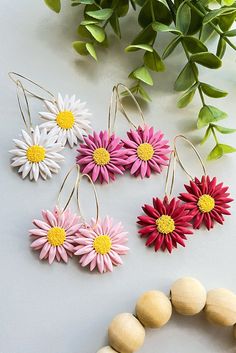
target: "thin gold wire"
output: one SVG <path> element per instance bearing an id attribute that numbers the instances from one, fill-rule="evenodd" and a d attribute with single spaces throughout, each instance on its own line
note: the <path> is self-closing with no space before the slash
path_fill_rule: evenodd
<path id="1" fill-rule="evenodd" d="M 81 210 L 80 193 L 80 189 L 82 178 L 85 177 L 88 179 L 92 186 L 95 200 L 96 208 L 96 224 L 98 223 L 99 217 L 99 204 L 98 195 L 96 190 L 95 185 L 93 182 L 91 177 L 87 174 L 80 174 L 79 179 L 77 185 L 77 202 L 79 213 L 81 217 L 85 224 L 86 224 L 86 220 Z"/>
<path id="2" fill-rule="evenodd" d="M 203 170 L 204 175 L 206 175 L 207 174 L 205 165 L 204 164 L 203 160 L 201 156 L 192 142 L 183 135 L 180 134 L 180 135 L 175 136 L 174 141 L 174 148 L 178 162 L 181 167 L 186 174 L 193 180 L 194 178 L 189 172 L 185 166 L 184 165 L 182 161 L 179 156 L 179 154 L 176 143 L 177 139 L 182 139 L 186 142 L 188 143 L 195 153 L 200 163 Z"/>
<path id="3" fill-rule="evenodd" d="M 16 83 L 17 87 L 16 92 L 19 108 L 22 118 L 27 130 L 31 133 L 33 128 L 32 124 L 32 120 L 30 111 L 29 104 L 25 91 L 25 90 L 21 82 L 21 81 L 18 80 Z M 23 95 L 26 107 L 27 115 L 27 119 L 24 113 L 20 96 L 20 90 L 23 94 Z"/>
<path id="4" fill-rule="evenodd" d="M 55 98 L 53 94 L 48 90 L 34 81 L 21 74 L 14 72 L 9 72 L 8 74 L 10 78 L 16 85 L 19 80 L 19 78 L 27 81 L 37 87 L 41 89 L 45 92 L 51 97 L 49 98 L 54 98 L 52 99 L 48 99 L 48 97 L 45 97 L 38 95 L 31 91 L 25 88 L 24 87 L 25 92 L 29 93 L 29 94 L 38 99 L 43 101 L 46 100 L 53 102 L 55 101 Z M 16 79 L 15 77 L 16 75 Z"/>
<path id="5" fill-rule="evenodd" d="M 169 162 L 166 175 L 165 186 L 165 197 L 166 195 L 168 199 L 171 197 L 173 190 L 175 180 L 176 164 L 176 156 L 177 158 L 176 151 L 174 150 L 172 150 L 170 156 Z"/>
<path id="6" fill-rule="evenodd" d="M 109 132 L 114 131 L 117 115 L 118 110 L 120 107 L 120 110 L 124 117 L 126 118 L 130 125 L 137 129 L 136 125 L 129 116 L 122 102 L 121 96 L 118 89 L 122 88 L 127 92 L 132 99 L 136 106 L 141 120 L 144 125 L 145 121 L 143 113 L 141 108 L 137 100 L 133 94 L 128 87 L 121 83 L 118 83 L 117 85 L 113 87 L 112 92 L 108 116 L 108 130 Z M 112 116 L 112 111 L 114 114 L 113 118 Z"/>
<path id="7" fill-rule="evenodd" d="M 76 189 L 77 189 L 79 181 L 80 176 L 80 172 L 79 167 L 80 166 L 74 165 L 67 173 L 65 177 L 59 190 L 59 191 L 57 199 L 57 204 L 59 207 L 59 209 L 62 209 L 64 213 L 71 201 Z M 64 207 L 60 207 L 60 202 L 62 193 L 63 190 L 66 182 L 68 178 L 72 172 L 76 167 L 77 171 L 77 176 L 74 185 L 66 203 Z"/>

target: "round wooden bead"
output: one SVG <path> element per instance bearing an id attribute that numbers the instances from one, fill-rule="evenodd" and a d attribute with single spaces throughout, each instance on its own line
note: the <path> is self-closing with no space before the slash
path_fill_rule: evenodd
<path id="1" fill-rule="evenodd" d="M 102 348 L 96 353 L 118 353 L 114 350 L 109 346 L 107 346 Z"/>
<path id="2" fill-rule="evenodd" d="M 226 289 L 221 288 L 219 289 L 210 290 L 207 294 L 207 300 L 205 310 L 207 319 L 212 323 L 217 324 L 223 326 L 233 326 L 236 322 L 236 295 L 232 292 Z"/>
<path id="3" fill-rule="evenodd" d="M 157 328 L 161 327 L 166 324 L 169 320 L 171 316 L 172 312 L 172 306 L 170 301 L 167 296 L 163 293 L 159 291 L 151 290 L 153 291 L 148 291 L 141 295 L 137 302 L 136 307 L 136 315 L 141 323 L 146 327 L 153 328 Z"/>
<path id="4" fill-rule="evenodd" d="M 206 303 L 206 299 L 207 295 L 206 291 L 202 284 L 197 280 L 193 278 L 189 277 L 185 277 L 180 279 L 179 279 L 172 285 L 171 290 L 171 300 L 173 305 L 175 309 L 179 314 L 186 315 L 195 315 L 202 311 Z"/>
<path id="5" fill-rule="evenodd" d="M 144 328 L 141 324 L 132 314 L 128 313 L 123 313 L 118 315 L 114 318 L 109 326 L 108 331 L 109 343 L 111 347 L 119 352 L 126 353 L 132 353 L 136 351 L 143 345 L 145 337 L 145 332 Z"/>

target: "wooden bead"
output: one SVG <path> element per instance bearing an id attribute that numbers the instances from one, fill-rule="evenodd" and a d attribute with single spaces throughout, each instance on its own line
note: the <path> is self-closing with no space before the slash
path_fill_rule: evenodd
<path id="1" fill-rule="evenodd" d="M 232 292 L 226 289 L 221 288 L 212 290 L 207 293 L 207 300 L 205 310 L 207 319 L 212 323 L 217 324 L 223 326 L 233 326 L 236 322 L 236 295 Z"/>
<path id="2" fill-rule="evenodd" d="M 206 295 L 207 297 L 206 291 L 202 284 L 197 280 L 193 278 L 189 277 L 185 277 L 180 279 L 179 279 L 172 285 L 171 290 L 171 300 L 173 305 L 175 309 L 179 314 L 186 315 L 195 315 L 202 311 L 206 303 Z"/>
<path id="3" fill-rule="evenodd" d="M 109 326 L 108 331 L 109 342 L 110 346 L 116 350 L 121 353 L 132 353 L 136 351 L 143 345 L 145 337 L 145 332 L 144 328 L 141 324 L 132 314 L 128 313 L 123 313 L 118 315 L 114 318 Z"/>
<path id="4" fill-rule="evenodd" d="M 169 320 L 171 316 L 172 312 L 172 306 L 170 301 L 167 296 L 163 293 L 159 291 L 151 290 L 153 291 L 148 291 L 143 294 L 138 300 L 136 306 L 136 314 L 140 322 L 146 327 L 153 328 L 157 328 L 161 327 L 166 324 Z"/>
<path id="5" fill-rule="evenodd" d="M 109 346 L 107 346 L 102 348 L 96 353 L 116 353 L 118 352 L 114 350 Z"/>

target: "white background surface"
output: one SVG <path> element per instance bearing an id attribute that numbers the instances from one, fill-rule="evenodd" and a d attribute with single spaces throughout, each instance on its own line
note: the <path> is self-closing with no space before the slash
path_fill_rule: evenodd
<path id="1" fill-rule="evenodd" d="M 115 269 L 113 274 L 99 275 L 80 268 L 76 258 L 67 265 L 55 263 L 51 266 L 38 260 L 38 254 L 30 251 L 28 233 L 33 218 L 39 218 L 41 209 L 52 208 L 55 203 L 58 190 L 66 172 L 73 163 L 76 152 L 67 148 L 65 152 L 66 160 L 61 172 L 50 181 L 34 183 L 22 179 L 10 169 L 8 150 L 13 147 L 12 139 L 18 136 L 23 124 L 19 116 L 14 86 L 6 74 L 12 70 L 25 74 L 55 92 L 75 94 L 87 101 L 93 114 L 92 123 L 97 130 L 106 128 L 107 111 L 112 86 L 119 81 L 126 83 L 127 75 L 140 59 L 138 54 L 124 55 L 123 50 L 127 42 L 120 43 L 113 38 L 111 47 L 99 54 L 100 58 L 98 65 L 91 60 L 81 60 L 71 48 L 71 41 L 76 40 L 78 10 L 67 5 L 59 16 L 50 12 L 41 1 L 15 0 L 1 0 L 0 25 L 1 54 L 0 59 L 1 175 L 1 247 L 0 266 L 1 276 L 0 307 L 0 353 L 94 353 L 106 343 L 106 329 L 113 316 L 120 312 L 133 312 L 136 299 L 144 290 L 159 289 L 167 293 L 172 282 L 179 277 L 189 275 L 199 278 L 207 288 L 224 287 L 236 291 L 235 270 L 235 250 L 236 246 L 235 223 L 236 208 L 233 203 L 232 217 L 228 217 L 224 226 L 216 226 L 210 233 L 205 230 L 198 231 L 186 242 L 187 248 L 180 248 L 171 255 L 145 248 L 144 243 L 137 235 L 136 218 L 140 213 L 142 203 L 151 201 L 152 196 L 163 196 L 164 175 L 152 176 L 150 180 L 140 180 L 126 176 L 109 185 L 98 186 L 102 215 L 109 214 L 117 220 L 121 220 L 128 231 L 130 252 L 124 259 L 124 266 Z M 169 324 L 161 330 L 148 330 L 146 342 L 140 353 L 224 352 L 236 352 L 231 330 L 213 327 L 206 323 L 203 314 L 196 318 L 183 318 L 175 314 Z M 151 92 L 153 101 L 145 112 L 147 122 L 163 130 L 171 140 L 175 134 L 183 132 L 195 142 L 204 133 L 193 130 L 199 105 L 197 100 L 185 110 L 176 110 L 176 96 L 172 89 L 173 82 L 183 63 L 181 53 L 177 51 L 172 59 L 167 61 L 167 72 L 157 75 L 158 84 Z M 228 49 L 223 68 L 219 71 L 205 70 L 201 78 L 230 91 L 229 97 L 217 102 L 219 107 L 228 111 L 230 118 L 224 123 L 229 126 L 236 126 L 235 117 L 236 72 L 235 53 Z M 232 196 L 236 196 L 235 174 L 236 170 L 235 154 L 207 165 L 209 174 L 230 185 Z M 94 214 L 92 194 L 84 183 L 84 208 L 90 217 Z M 37 112 L 43 109 L 41 103 L 32 101 L 31 108 L 35 123 L 39 121 Z M 123 26 L 131 39 L 135 29 L 134 21 L 126 19 Z M 186 176 L 180 172 L 173 193 L 182 191 Z M 222 137 L 225 142 L 233 144 L 235 139 L 234 135 Z M 122 135 L 128 126 L 120 123 L 117 132 Z M 199 150 L 205 156 L 213 141 Z M 201 171 L 196 164 L 196 173 Z"/>

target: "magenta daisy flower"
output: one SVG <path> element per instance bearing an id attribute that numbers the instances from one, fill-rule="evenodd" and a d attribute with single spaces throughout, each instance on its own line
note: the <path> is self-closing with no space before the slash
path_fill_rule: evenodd
<path id="1" fill-rule="evenodd" d="M 171 254 L 173 247 L 177 248 L 177 243 L 184 247 L 185 246 L 186 234 L 190 234 L 194 233 L 188 228 L 192 227 L 190 222 L 191 216 L 183 203 L 175 198 L 170 201 L 170 203 L 166 195 L 163 201 L 158 198 L 153 198 L 153 206 L 145 204 L 142 208 L 146 215 L 140 216 L 138 218 L 138 223 L 141 227 L 139 234 L 143 237 L 147 237 L 146 246 L 155 246 L 155 251 L 161 250 L 164 251 L 167 249 Z"/>
<path id="2" fill-rule="evenodd" d="M 230 207 L 229 203 L 233 201 L 228 192 L 228 187 L 223 186 L 223 183 L 217 184 L 217 180 L 215 176 L 211 181 L 209 176 L 203 175 L 200 181 L 196 176 L 194 180 L 190 181 L 190 185 L 185 185 L 185 189 L 187 190 L 187 193 L 181 193 L 178 198 L 185 202 L 186 207 L 190 212 L 190 214 L 193 220 L 193 227 L 198 230 L 203 223 L 209 231 L 214 225 L 215 221 L 223 225 L 224 219 L 224 215 L 230 215 L 228 208 Z"/>
<path id="3" fill-rule="evenodd" d="M 80 222 L 80 218 L 74 214 L 68 209 L 64 211 L 60 211 L 56 206 L 52 212 L 47 210 L 42 212 L 43 220 L 33 220 L 33 223 L 37 228 L 29 230 L 30 234 L 35 240 L 31 243 L 32 250 L 40 250 L 40 254 L 39 256 L 40 260 L 45 259 L 51 264 L 55 259 L 60 262 L 62 259 L 66 264 L 68 260 L 68 256 L 72 257 L 74 250 L 74 242 L 75 234 L 78 230 L 81 225 Z"/>
<path id="4" fill-rule="evenodd" d="M 129 139 L 123 141 L 126 150 L 129 157 L 127 161 L 127 169 L 130 169 L 130 173 L 136 176 L 141 175 L 141 178 L 150 177 L 152 172 L 156 173 L 160 173 L 162 171 L 163 167 L 168 165 L 169 156 L 168 155 L 170 152 L 169 141 L 164 139 L 164 135 L 161 131 L 155 132 L 153 127 L 149 128 L 146 124 L 143 129 L 139 126 L 137 130 L 130 130 L 127 134 Z"/>
<path id="5" fill-rule="evenodd" d="M 77 245 L 75 248 L 75 255 L 81 256 L 79 263 L 84 267 L 88 265 L 90 266 L 90 271 L 93 271 L 97 267 L 100 273 L 113 271 L 113 267 L 123 263 L 120 255 L 123 255 L 127 253 L 129 249 L 124 244 L 128 241 L 127 236 L 127 232 L 124 232 L 121 223 L 113 225 L 113 221 L 110 217 L 106 216 L 104 220 L 96 222 L 93 218 L 90 225 L 85 228 L 80 228 L 76 235 L 75 242 Z"/>
<path id="6" fill-rule="evenodd" d="M 81 167 L 81 172 L 85 174 L 89 174 L 95 183 L 98 179 L 102 184 L 104 181 L 108 184 L 110 180 L 115 180 L 116 174 L 122 174 L 125 169 L 124 166 L 126 163 L 126 150 L 123 149 L 123 144 L 120 139 L 121 138 L 116 137 L 114 133 L 109 136 L 108 131 L 101 131 L 99 134 L 95 132 L 87 137 L 84 138 L 84 143 L 79 146 L 78 150 L 78 154 L 76 158 L 77 164 Z"/>

